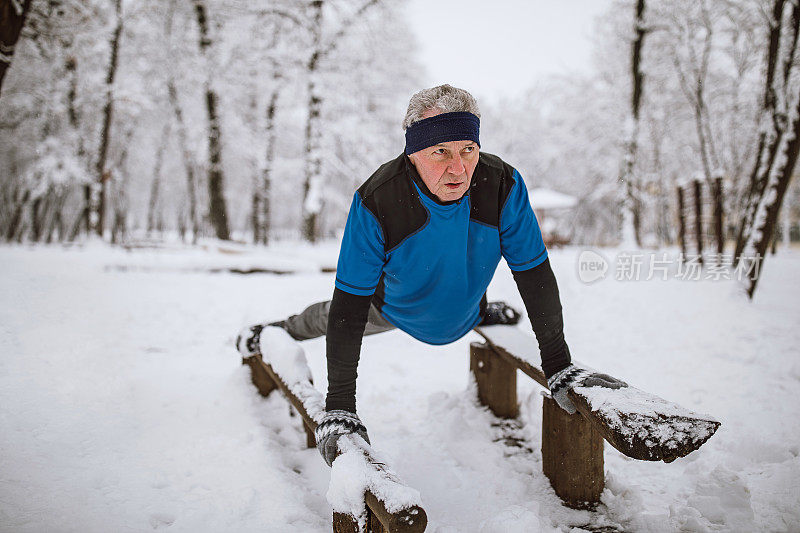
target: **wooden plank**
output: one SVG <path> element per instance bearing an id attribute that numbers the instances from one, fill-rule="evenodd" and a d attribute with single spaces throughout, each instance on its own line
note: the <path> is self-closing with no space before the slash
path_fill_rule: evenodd
<path id="1" fill-rule="evenodd" d="M 604 486 L 603 438 L 591 422 L 578 413 L 571 415 L 559 407 L 551 397 L 547 396 L 543 398 L 542 445 L 543 472 L 548 477 L 555 492 L 569 507 L 583 509 L 592 508 L 599 502 Z"/>
<path id="2" fill-rule="evenodd" d="M 497 357 L 492 349 L 485 344 L 472 342 L 470 346 L 470 369 L 476 381 L 478 392 L 479 401 L 488 407 L 498 418 L 516 418 L 519 413 L 516 386 L 516 367 L 502 358 Z"/>
<path id="3" fill-rule="evenodd" d="M 678 405 L 633 387 L 612 390 L 599 387 L 577 387 L 568 393 L 577 409 L 613 447 L 625 455 L 634 459 L 670 462 L 700 448 L 716 431 L 721 424 L 711 417 L 693 412 Z M 538 355 L 534 338 L 513 327 L 503 326 L 475 328 L 479 334 L 484 337 L 497 355 L 515 366 L 547 389 L 547 384 L 543 371 L 531 362 L 534 351 Z"/>
<path id="4" fill-rule="evenodd" d="M 427 516 L 423 508 L 416 505 L 393 512 L 387 509 L 385 503 L 369 491 L 364 494 L 368 511 L 372 513 L 385 529 L 386 533 L 422 533 L 427 525 Z M 268 363 L 264 362 L 259 354 L 243 360 L 252 370 L 255 366 L 258 370 L 254 370 L 253 375 L 259 374 L 259 382 L 264 383 L 264 375 L 282 392 L 284 396 L 297 411 L 303 420 L 304 426 L 313 433 L 318 424 L 308 413 L 301 400 L 294 395 L 286 384 Z M 368 461 L 382 471 L 381 463 L 370 456 L 368 449 L 363 449 Z"/>
<path id="5" fill-rule="evenodd" d="M 311 429 L 304 421 L 303 425 L 306 435 L 306 442 L 307 448 L 316 448 L 316 441 L 314 431 L 315 430 Z"/>

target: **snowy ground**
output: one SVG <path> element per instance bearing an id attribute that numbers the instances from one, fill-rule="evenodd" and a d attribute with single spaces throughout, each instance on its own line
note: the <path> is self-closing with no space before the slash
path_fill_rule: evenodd
<path id="1" fill-rule="evenodd" d="M 281 317 L 331 295 L 333 275 L 317 270 L 335 263 L 335 243 L 315 248 L 285 245 L 264 253 L 237 255 L 232 250 L 132 252 L 106 249 L 0 248 L 0 531 L 171 531 L 302 532 L 330 530 L 330 507 L 326 499 L 330 472 L 315 450 L 306 450 L 300 424 L 280 397 L 259 398 L 230 343 L 242 324 Z M 504 431 L 476 402 L 468 383 L 468 345 L 474 334 L 445 347 L 426 346 L 397 331 L 365 339 L 359 381 L 359 410 L 373 442 L 407 484 L 419 490 L 429 519 L 428 531 L 440 533 L 570 531 L 572 527 L 632 531 L 800 531 L 800 254 L 788 252 L 769 259 L 755 302 L 747 302 L 729 282 L 660 280 L 624 282 L 607 279 L 587 286 L 576 275 L 577 249 L 551 253 L 565 309 L 566 334 L 574 357 L 649 391 L 722 420 L 721 430 L 700 450 L 671 464 L 632 461 L 606 445 L 606 492 L 596 513 L 563 508 L 541 472 L 540 388 L 524 376 L 518 378 L 525 448 L 495 442 Z M 246 263 L 298 268 L 293 275 L 204 273 L 204 267 Z M 501 265 L 489 296 L 520 303 L 509 272 Z M 323 340 L 303 343 L 317 384 L 325 383 Z"/>

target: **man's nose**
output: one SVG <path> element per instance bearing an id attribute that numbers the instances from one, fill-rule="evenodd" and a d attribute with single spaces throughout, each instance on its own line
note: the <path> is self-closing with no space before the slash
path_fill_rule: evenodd
<path id="1" fill-rule="evenodd" d="M 448 166 L 448 172 L 454 175 L 460 175 L 465 172 L 465 168 L 460 154 L 456 154 L 451 160 Z"/>

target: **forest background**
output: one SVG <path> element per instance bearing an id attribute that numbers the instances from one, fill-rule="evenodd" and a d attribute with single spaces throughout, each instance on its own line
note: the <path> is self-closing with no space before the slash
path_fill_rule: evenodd
<path id="1" fill-rule="evenodd" d="M 354 189 L 381 164 L 403 150 L 401 121 L 408 98 L 427 81 L 407 2 L 376 0 L 245 1 L 217 0 L 13 0 L 4 2 L 4 29 L 19 23 L 16 47 L 5 33 L 0 116 L 0 236 L 13 242 L 80 242 L 92 234 L 112 243 L 219 238 L 267 244 L 274 239 L 320 240 L 341 232 Z M 710 191 L 721 179 L 726 253 L 761 255 L 774 239 L 799 239 L 800 188 L 790 185 L 796 159 L 800 76 L 797 71 L 798 6 L 784 0 L 656 1 L 613 1 L 594 22 L 592 71 L 551 75 L 512 95 L 481 102 L 484 149 L 502 156 L 520 170 L 530 188 L 546 187 L 577 197 L 577 204 L 560 230 L 575 245 L 673 246 L 679 238 L 678 186 L 699 179 Z M 474 31 L 492 31 L 476 18 Z"/>

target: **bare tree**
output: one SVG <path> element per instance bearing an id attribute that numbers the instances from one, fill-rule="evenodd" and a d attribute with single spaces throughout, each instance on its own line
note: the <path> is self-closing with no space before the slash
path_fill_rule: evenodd
<path id="1" fill-rule="evenodd" d="M 677 34 L 670 40 L 672 61 L 676 71 L 681 89 L 692 110 L 703 172 L 707 183 L 711 185 L 719 170 L 719 161 L 711 128 L 706 93 L 708 82 L 709 61 L 713 43 L 714 29 L 707 1 L 701 0 L 700 4 L 685 10 L 673 9 L 672 14 L 673 23 L 672 27 Z"/>
<path id="2" fill-rule="evenodd" d="M 161 181 L 164 157 L 170 136 L 171 130 L 171 121 L 168 117 L 164 123 L 160 141 L 158 145 L 153 170 L 153 175 L 150 188 L 150 196 L 148 204 L 147 225 L 147 231 L 148 235 L 160 228 L 162 219 L 160 195 L 161 189 Z"/>
<path id="3" fill-rule="evenodd" d="M 794 2 L 786 24 L 783 19 L 787 18 L 783 12 L 785 1 L 775 0 L 770 25 L 770 38 L 767 59 L 765 94 L 763 108 L 764 128 L 759 140 L 758 156 L 752 177 L 747 209 L 740 231 L 741 253 L 738 257 L 739 265 L 747 275 L 745 287 L 748 296 L 752 298 L 758 282 L 767 250 L 774 236 L 781 206 L 794 170 L 800 148 L 800 82 L 797 78 L 795 59 L 800 21 L 800 5 Z"/>
<path id="4" fill-rule="evenodd" d="M 640 107 L 644 84 L 644 75 L 641 68 L 642 49 L 647 31 L 644 22 L 645 0 L 637 0 L 635 8 L 634 28 L 636 36 L 632 43 L 631 50 L 631 64 L 632 84 L 630 121 L 626 133 L 624 156 L 619 181 L 622 191 L 623 220 L 622 225 L 623 243 L 629 245 L 635 242 L 636 246 L 641 246 L 641 204 L 637 193 L 638 180 L 635 174 L 635 170 L 640 122 Z"/>
<path id="5" fill-rule="evenodd" d="M 738 263 L 747 240 L 752 233 L 757 209 L 764 192 L 784 135 L 789 124 L 787 118 L 788 111 L 787 86 L 797 43 L 798 12 L 796 5 L 792 10 L 790 28 L 784 28 L 784 14 L 785 0 L 775 0 L 768 21 L 768 45 L 766 55 L 763 93 L 759 121 L 760 130 L 755 158 L 747 192 L 744 198 L 744 206 L 734 254 Z M 785 46 L 781 47 L 782 34 L 785 30 L 786 34 L 783 38 Z"/>
<path id="6" fill-rule="evenodd" d="M 312 34 L 312 48 L 306 65 L 307 87 L 307 118 L 305 132 L 305 148 L 304 152 L 305 168 L 305 177 L 303 187 L 303 223 L 302 232 L 305 239 L 313 243 L 319 237 L 318 218 L 323 205 L 322 191 L 324 180 L 322 169 L 323 156 L 321 146 L 322 129 L 321 118 L 324 97 L 320 91 L 318 78 L 324 61 L 335 51 L 340 42 L 358 19 L 370 8 L 378 4 L 380 0 L 367 0 L 348 17 L 339 23 L 338 29 L 327 40 L 322 34 L 324 0 L 312 0 L 307 8 L 311 11 L 307 16 Z"/>
<path id="7" fill-rule="evenodd" d="M 209 203 L 209 218 L 217 238 L 224 240 L 230 239 L 230 233 L 227 216 L 227 210 L 224 197 L 224 176 L 221 163 L 222 153 L 222 146 L 220 120 L 218 107 L 219 99 L 217 92 L 213 87 L 211 78 L 213 70 L 210 63 L 210 49 L 212 45 L 206 4 L 204 0 L 193 0 L 199 31 L 199 43 L 200 51 L 206 62 L 205 99 L 208 123 L 208 181 Z"/>
<path id="8" fill-rule="evenodd" d="M 274 165 L 276 140 L 275 121 L 278 100 L 280 93 L 280 85 L 275 85 L 270 93 L 265 114 L 266 121 L 264 131 L 266 144 L 264 161 L 260 176 L 260 183 L 254 195 L 254 242 L 266 245 L 269 241 L 269 235 L 271 227 L 271 208 L 272 174 Z M 276 76 L 275 83 L 280 83 Z"/>
<path id="9" fill-rule="evenodd" d="M 108 150 L 111 139 L 111 130 L 114 107 L 114 81 L 117 73 L 120 43 L 123 27 L 123 22 L 121 0 L 113 0 L 116 21 L 110 44 L 111 50 L 106 73 L 105 86 L 105 103 L 103 112 L 98 153 L 95 167 L 96 183 L 91 190 L 89 215 L 91 224 L 95 233 L 102 238 L 104 231 L 104 227 L 107 197 L 108 182 L 111 178 L 111 170 L 107 168 Z"/>
<path id="10" fill-rule="evenodd" d="M 187 189 L 189 226 L 192 236 L 192 242 L 196 244 L 200 231 L 200 219 L 197 196 L 197 186 L 195 172 L 195 157 L 190 148 L 188 130 L 178 96 L 177 85 L 173 69 L 168 69 L 166 82 L 169 105 L 175 118 L 177 139 L 186 178 Z M 167 16 L 165 22 L 165 35 L 170 53 L 174 55 L 176 51 L 173 41 L 173 22 L 175 7 L 175 0 L 170 0 Z"/>

